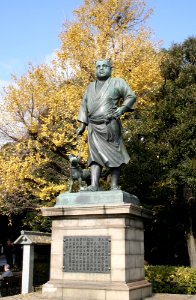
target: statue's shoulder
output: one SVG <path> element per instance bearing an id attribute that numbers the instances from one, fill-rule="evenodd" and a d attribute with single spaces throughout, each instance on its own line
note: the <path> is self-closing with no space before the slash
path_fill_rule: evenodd
<path id="1" fill-rule="evenodd" d="M 87 86 L 86 89 L 86 91 L 87 91 L 91 90 L 94 86 L 95 85 L 95 81 L 90 82 Z"/>
<path id="2" fill-rule="evenodd" d="M 111 78 L 111 79 L 114 84 L 116 83 L 117 84 L 121 84 L 125 83 L 125 80 L 122 78 L 118 77 L 115 77 Z"/>
<path id="3" fill-rule="evenodd" d="M 89 81 L 88 87 L 91 87 L 95 85 L 96 81 L 91 81 L 90 83 Z"/>

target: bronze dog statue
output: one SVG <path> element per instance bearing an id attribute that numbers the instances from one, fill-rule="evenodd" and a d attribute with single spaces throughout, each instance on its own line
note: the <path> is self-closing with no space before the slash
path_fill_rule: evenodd
<path id="1" fill-rule="evenodd" d="M 76 181 L 77 180 L 79 184 L 79 189 L 81 190 L 85 190 L 85 187 L 82 186 L 82 181 L 85 181 L 87 185 L 90 185 L 90 171 L 87 169 L 83 169 L 80 165 L 80 158 L 77 156 L 71 154 L 69 155 L 70 169 L 70 186 L 69 191 L 70 193 L 73 192 L 73 187 L 74 181 Z"/>

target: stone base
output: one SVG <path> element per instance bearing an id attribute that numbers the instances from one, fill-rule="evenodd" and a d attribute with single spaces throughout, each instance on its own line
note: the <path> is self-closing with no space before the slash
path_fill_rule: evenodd
<path id="1" fill-rule="evenodd" d="M 150 212 L 135 203 L 139 203 L 135 197 L 121 191 L 115 191 L 111 192 L 97 192 L 91 193 L 87 192 L 64 194 L 58 199 L 55 207 L 42 208 L 42 215 L 52 217 L 52 239 L 51 250 L 50 281 L 44 285 L 42 291 L 45 298 L 56 298 L 68 300 L 140 300 L 151 296 L 151 284 L 145 280 L 144 271 L 144 234 L 143 219 L 150 217 Z M 69 262 L 69 255 L 67 251 L 64 247 L 64 241 L 78 237 L 95 238 L 103 237 L 107 239 L 111 242 L 111 249 L 110 253 L 106 254 L 106 258 L 102 257 L 101 262 L 110 257 L 110 268 L 106 271 L 96 272 L 89 269 L 80 269 L 76 272 L 71 269 L 65 269 L 63 264 Z M 91 256 L 96 257 L 97 246 L 87 254 L 90 264 Z M 76 264 L 72 257 L 71 264 Z M 111 202 L 114 198 L 114 203 Z"/>
<path id="2" fill-rule="evenodd" d="M 47 298 L 52 299 L 56 298 L 70 300 L 140 300 L 145 298 L 151 296 L 151 284 L 144 280 L 142 281 L 134 282 L 129 284 L 116 282 L 112 284 L 108 282 L 97 283 L 85 281 L 84 283 L 78 282 L 65 282 L 61 281 L 51 282 L 51 281 L 43 285 L 42 291 L 42 295 Z"/>
<path id="3" fill-rule="evenodd" d="M 128 193 L 121 190 L 118 190 L 114 191 L 108 191 L 90 192 L 84 191 L 76 193 L 70 193 L 68 192 L 60 194 L 56 199 L 56 203 L 55 207 L 64 206 L 80 206 L 88 204 L 92 205 L 95 204 L 105 204 L 109 203 L 114 205 L 115 204 L 123 204 L 127 203 L 139 206 L 140 202 L 138 198 L 134 195 Z"/>

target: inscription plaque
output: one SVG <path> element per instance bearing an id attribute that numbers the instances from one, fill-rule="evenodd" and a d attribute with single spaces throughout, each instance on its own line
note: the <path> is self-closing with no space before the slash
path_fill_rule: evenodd
<path id="1" fill-rule="evenodd" d="M 111 267 L 111 236 L 65 236 L 63 242 L 63 272 L 72 272 L 93 273 L 110 273 Z"/>

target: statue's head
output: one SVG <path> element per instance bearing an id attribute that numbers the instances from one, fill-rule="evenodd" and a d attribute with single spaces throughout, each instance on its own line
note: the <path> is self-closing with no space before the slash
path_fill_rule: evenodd
<path id="1" fill-rule="evenodd" d="M 97 79 L 101 80 L 105 80 L 109 78 L 111 76 L 112 68 L 110 61 L 106 59 L 99 59 L 101 60 L 97 60 L 96 65 L 96 75 Z"/>

